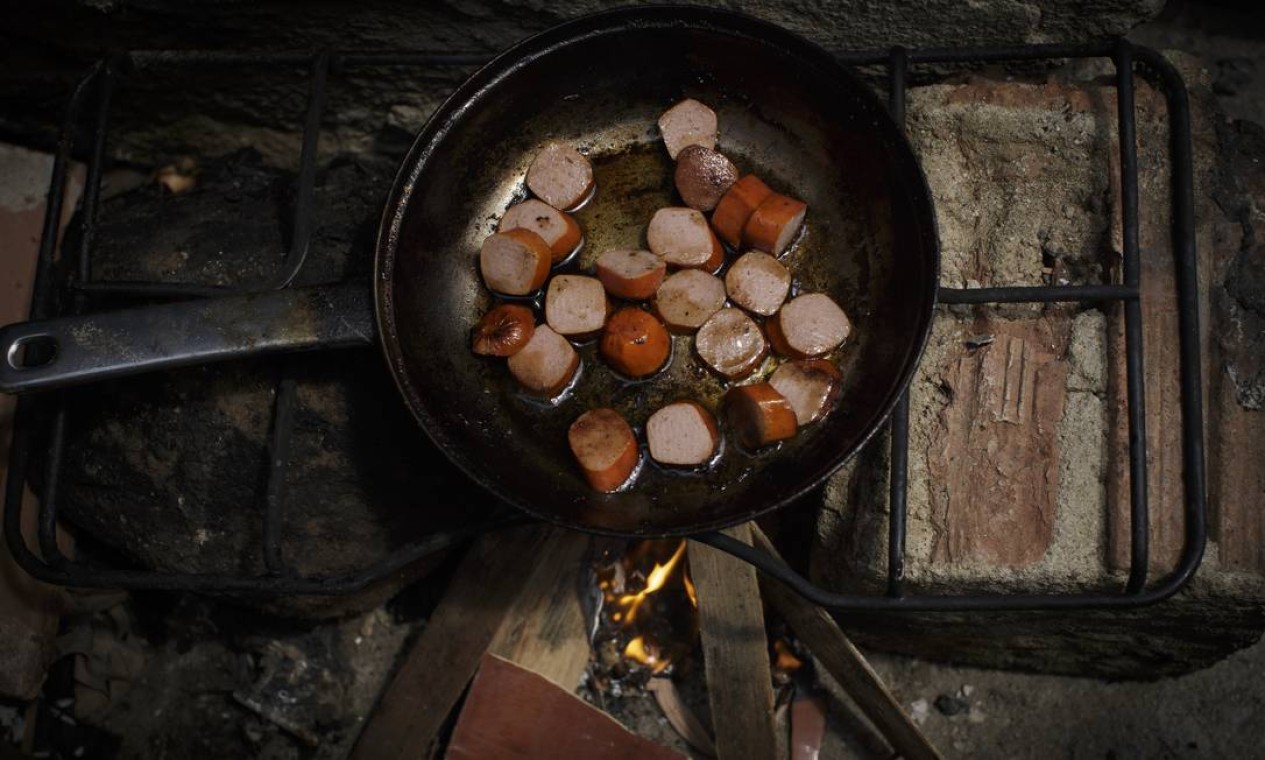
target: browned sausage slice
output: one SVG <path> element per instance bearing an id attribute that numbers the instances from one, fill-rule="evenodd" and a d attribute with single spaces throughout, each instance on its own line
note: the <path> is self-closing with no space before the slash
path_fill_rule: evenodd
<path id="1" fill-rule="evenodd" d="M 749 174 L 742 177 L 734 183 L 717 204 L 711 218 L 713 227 L 720 239 L 732 246 L 736 247 L 740 244 L 744 227 L 754 211 L 774 192 L 758 177 Z"/>
<path id="2" fill-rule="evenodd" d="M 738 178 L 738 170 L 730 160 L 717 151 L 698 145 L 690 145 L 681 150 L 678 156 L 674 174 L 676 188 L 687 206 L 703 211 L 711 211 Z"/>
<path id="3" fill-rule="evenodd" d="M 599 345 L 599 353 L 613 369 L 629 377 L 638 378 L 649 376 L 663 367 L 669 357 L 671 345 L 670 337 L 662 323 L 651 314 L 635 307 L 624 307 L 611 316 L 603 332 Z"/>
<path id="4" fill-rule="evenodd" d="M 650 251 L 627 249 L 613 249 L 605 252 L 596 260 L 596 271 L 598 278 L 611 295 L 630 300 L 643 300 L 652 297 L 664 280 L 666 266 L 663 260 Z"/>
<path id="5" fill-rule="evenodd" d="M 743 229 L 743 241 L 750 246 L 777 256 L 784 252 L 794 239 L 803 223 L 807 207 L 803 202 L 778 194 L 772 194 L 763 201 L 750 216 Z"/>
<path id="6" fill-rule="evenodd" d="M 526 183 L 532 193 L 549 205 L 564 211 L 573 210 L 587 200 L 594 188 L 593 172 L 589 160 L 572 147 L 555 142 L 546 145 L 537 155 L 527 172 Z"/>
<path id="7" fill-rule="evenodd" d="M 718 121 L 715 112 L 707 106 L 694 99 L 687 99 L 679 102 L 663 113 L 657 122 L 665 145 L 671 158 L 676 159 L 683 148 L 689 145 L 700 145 L 710 149 L 715 147 L 718 130 Z"/>
<path id="8" fill-rule="evenodd" d="M 550 248 L 539 235 L 527 229 L 517 229 L 504 232 L 494 233 L 484 240 L 480 252 L 480 271 L 487 286 L 492 290 L 506 295 L 521 296 L 531 294 L 543 285 L 548 275 L 552 259 Z"/>
<path id="9" fill-rule="evenodd" d="M 747 377 L 757 368 L 767 352 L 767 343 L 758 325 L 747 315 L 739 309 L 727 308 L 717 312 L 700 328 L 695 337 L 695 348 L 701 359 L 716 372 L 731 380 Z"/>
<path id="10" fill-rule="evenodd" d="M 767 382 L 730 388 L 724 399 L 725 414 L 740 443 L 747 448 L 753 449 L 793 437 L 798 427 L 796 415 L 789 401 Z"/>
<path id="11" fill-rule="evenodd" d="M 545 309 L 546 322 L 558 333 L 565 336 L 586 337 L 595 335 L 605 324 L 607 312 L 606 294 L 601 282 L 595 278 L 578 275 L 557 275 L 551 280 L 546 292 Z"/>
<path id="12" fill-rule="evenodd" d="M 741 256 L 729 269 L 725 277 L 726 288 L 729 296 L 736 304 L 754 313 L 764 316 L 770 316 L 780 308 L 789 291 L 791 280 L 790 272 L 776 258 L 759 251 L 750 251 Z"/>
<path id="13" fill-rule="evenodd" d="M 568 441 L 573 454 L 591 486 L 596 490 L 609 493 L 617 490 L 631 475 L 639 459 L 639 451 L 634 433 L 624 418 L 615 410 L 607 408 L 597 408 L 584 413 L 573 422 L 568 431 Z"/>
<path id="14" fill-rule="evenodd" d="M 481 355 L 505 357 L 511 356 L 523 348 L 534 334 L 535 326 L 534 314 L 530 308 L 516 304 L 503 304 L 492 309 L 486 313 L 475 328 L 472 339 L 472 349 L 474 353 Z"/>
<path id="15" fill-rule="evenodd" d="M 800 426 L 806 425 L 823 417 L 831 411 L 837 403 L 841 392 L 841 373 L 833 363 L 822 359 L 812 359 L 784 363 L 769 377 L 769 383 L 790 402 Z"/>
<path id="16" fill-rule="evenodd" d="M 654 305 L 658 314 L 671 329 L 681 332 L 695 331 L 724 306 L 726 296 L 724 283 L 713 275 L 697 270 L 682 270 L 666 278 L 657 291 Z"/>
<path id="17" fill-rule="evenodd" d="M 564 259 L 574 251 L 581 242 L 582 234 L 578 223 L 570 216 L 537 199 L 528 199 L 509 208 L 502 217 L 498 226 L 498 231 L 503 232 L 515 229 L 525 229 L 535 232 L 550 246 L 553 262 L 556 263 Z"/>
<path id="18" fill-rule="evenodd" d="M 823 355 L 837 347 L 848 337 L 851 331 L 851 325 L 845 313 L 831 298 L 821 293 L 812 293 L 799 296 L 789 302 L 767 323 L 770 341 L 778 352 L 796 358 L 810 358 Z"/>
<path id="19" fill-rule="evenodd" d="M 719 241 L 712 232 L 703 214 L 697 210 L 683 207 L 670 207 L 657 210 L 649 224 L 647 231 L 647 239 L 650 250 L 663 259 L 670 266 L 701 269 L 708 272 L 715 272 L 723 262 L 724 251 Z"/>
<path id="20" fill-rule="evenodd" d="M 705 408 L 693 401 L 683 401 L 670 404 L 654 412 L 646 422 L 646 435 L 650 456 L 661 464 L 681 466 L 697 466 L 707 463 L 714 455 L 719 439 L 719 432 L 713 417 Z"/>
<path id="21" fill-rule="evenodd" d="M 538 325 L 535 330 L 533 336 L 524 347 L 508 359 L 508 365 L 511 373 L 519 383 L 532 393 L 549 398 L 556 396 L 569 384 L 579 367 L 579 356 L 569 342 L 547 325 Z"/>

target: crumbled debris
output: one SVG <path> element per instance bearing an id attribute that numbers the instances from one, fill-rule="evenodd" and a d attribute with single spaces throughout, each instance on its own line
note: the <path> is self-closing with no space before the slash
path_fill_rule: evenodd
<path id="1" fill-rule="evenodd" d="M 960 697 L 942 694 L 935 699 L 934 704 L 937 710 L 943 715 L 951 717 L 969 712 L 970 708 L 970 704 Z"/>

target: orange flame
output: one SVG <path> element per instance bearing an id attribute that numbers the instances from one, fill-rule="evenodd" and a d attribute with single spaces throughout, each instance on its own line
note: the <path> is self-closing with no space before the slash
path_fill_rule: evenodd
<path id="1" fill-rule="evenodd" d="M 647 577 L 645 588 L 635 594 L 624 594 L 617 601 L 618 606 L 626 611 L 623 617 L 624 622 L 629 625 L 635 622 L 637 612 L 640 607 L 647 597 L 661 589 L 671 575 L 673 570 L 684 555 L 686 547 L 686 541 L 682 540 L 675 552 L 667 562 L 660 564 L 656 563 L 654 567 Z M 611 616 L 617 622 L 621 622 L 619 617 Z M 694 599 L 694 594 L 690 591 L 690 598 Z"/>
<path id="2" fill-rule="evenodd" d="M 624 651 L 624 656 L 651 668 L 653 673 L 660 673 L 669 666 L 670 662 L 661 658 L 657 647 L 647 642 L 643 636 L 637 636 L 629 642 Z"/>
<path id="3" fill-rule="evenodd" d="M 798 657 L 794 653 L 786 642 L 780 639 L 775 641 L 773 645 L 776 655 L 774 664 L 774 668 L 791 674 L 803 666 L 803 661 Z"/>

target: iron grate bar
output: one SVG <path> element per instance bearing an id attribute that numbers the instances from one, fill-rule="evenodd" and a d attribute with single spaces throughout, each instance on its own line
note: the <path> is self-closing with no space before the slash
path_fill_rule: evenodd
<path id="1" fill-rule="evenodd" d="M 848 64 L 886 66 L 892 87 L 889 96 L 892 115 L 903 123 L 908 64 L 958 64 L 1076 58 L 1112 58 L 1117 64 L 1123 214 L 1126 241 L 1124 283 L 1101 285 L 938 289 L 942 304 L 970 304 L 1122 301 L 1126 310 L 1139 308 L 1140 274 L 1137 265 L 1137 156 L 1132 92 L 1134 64 L 1158 77 L 1169 106 L 1174 254 L 1178 281 L 1180 372 L 1186 525 L 1186 542 L 1177 570 L 1153 584 L 1131 582 L 1124 593 L 1088 592 L 1062 594 L 902 595 L 904 530 L 906 514 L 908 397 L 897 405 L 892 422 L 892 497 L 889 543 L 889 595 L 863 596 L 832 593 L 815 586 L 770 558 L 716 533 L 697 537 L 745 559 L 820 605 L 841 609 L 891 610 L 1050 609 L 1133 607 L 1165 599 L 1186 585 L 1201 562 L 1207 533 L 1196 256 L 1194 234 L 1190 115 L 1184 81 L 1159 53 L 1126 45 L 1044 45 L 986 48 L 858 51 L 839 53 L 837 59 Z M 111 97 L 116 69 L 128 63 L 135 72 L 161 66 L 272 65 L 308 66 L 309 92 L 293 232 L 278 288 L 287 285 L 301 269 L 310 236 L 316 155 L 327 77 L 357 66 L 470 66 L 487 62 L 486 54 L 418 51 L 298 51 L 228 53 L 213 51 L 135 51 L 111 57 L 91 67 L 70 98 L 54 165 L 38 265 L 32 317 L 48 317 L 53 289 L 52 264 L 69 156 L 83 105 L 95 85 L 98 96 L 97 119 L 84 199 L 84 242 L 79 263 L 89 274 Z M 36 413 L 37 398 L 18 399 L 4 507 L 5 540 L 19 565 L 40 580 L 71 586 L 239 592 L 262 594 L 347 594 L 399 571 L 415 560 L 477 533 L 530 521 L 522 515 L 499 516 L 485 524 L 438 534 L 401 549 L 355 574 L 328 578 L 304 578 L 275 572 L 282 567 L 278 540 L 282 525 L 280 491 L 271 487 L 284 476 L 285 440 L 277 441 L 282 420 L 275 420 L 264 545 L 267 576 L 175 574 L 49 562 L 32 553 L 20 529 L 22 487 L 28 478 L 33 429 L 45 417 Z M 73 284 L 82 296 L 201 297 L 219 295 L 231 289 L 157 282 L 91 282 L 83 276 Z M 1126 320 L 1126 350 L 1138 370 L 1129 377 L 1130 421 L 1130 441 L 1145 443 L 1142 399 L 1140 319 Z M 1146 488 L 1131 500 L 1132 570 L 1146 569 Z M 1145 448 L 1130 446 L 1131 483 L 1146 483 Z M 55 485 L 40 498 L 40 518 L 55 526 Z"/>

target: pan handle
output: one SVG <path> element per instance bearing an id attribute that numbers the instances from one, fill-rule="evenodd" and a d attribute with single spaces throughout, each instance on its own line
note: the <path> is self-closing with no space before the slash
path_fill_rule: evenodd
<path id="1" fill-rule="evenodd" d="M 372 296 L 367 282 L 330 286 L 282 290 L 248 295 L 189 301 L 9 325 L 0 329 L 0 392 L 13 393 L 58 388 L 158 370 L 272 353 L 372 345 L 376 335 Z"/>

